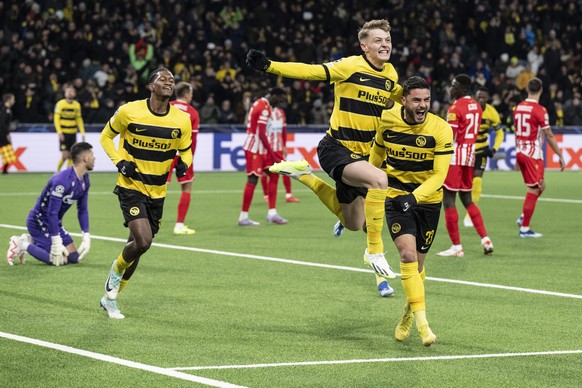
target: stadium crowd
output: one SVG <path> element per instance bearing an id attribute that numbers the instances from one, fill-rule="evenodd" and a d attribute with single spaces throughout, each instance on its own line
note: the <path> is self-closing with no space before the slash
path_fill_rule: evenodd
<path id="1" fill-rule="evenodd" d="M 453 76 L 460 73 L 469 73 L 475 83 L 489 87 L 493 105 L 510 126 L 512 107 L 525 97 L 524 87 L 536 75 L 547 86 L 540 102 L 549 109 L 551 123 L 557 125 L 582 125 L 582 24 L 580 20 L 581 0 L 506 0 L 492 1 L 470 0 L 430 0 L 419 2 L 400 0 L 369 1 L 364 9 L 354 1 L 332 0 L 284 2 L 219 0 L 138 0 L 127 2 L 108 0 L 96 2 L 67 0 L 2 0 L 0 6 L 0 92 L 16 94 L 15 120 L 26 123 L 51 122 L 55 102 L 62 97 L 64 83 L 73 83 L 87 123 L 103 123 L 125 102 L 141 98 L 150 71 L 162 65 L 172 70 L 178 80 L 190 82 L 193 87 L 193 103 L 200 113 L 201 124 L 242 123 L 253 100 L 262 95 L 268 87 L 278 85 L 288 91 L 287 119 L 289 124 L 327 124 L 333 101 L 332 88 L 326 83 L 284 79 L 256 72 L 245 65 L 245 55 L 250 48 L 262 49 L 273 60 L 321 63 L 360 53 L 356 30 L 367 20 L 383 18 L 389 19 L 394 48 L 391 59 L 402 81 L 412 75 L 422 75 L 432 84 L 433 112 L 444 116 L 448 107 L 448 86 Z"/>

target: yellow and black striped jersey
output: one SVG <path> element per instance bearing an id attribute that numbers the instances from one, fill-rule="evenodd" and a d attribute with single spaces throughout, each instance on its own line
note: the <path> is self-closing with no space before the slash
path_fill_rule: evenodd
<path id="1" fill-rule="evenodd" d="M 289 77 L 313 80 L 324 80 L 334 85 L 334 106 L 330 121 L 330 127 L 327 132 L 353 152 L 362 155 L 368 155 L 383 111 L 389 98 L 399 103 L 403 88 L 398 83 L 398 75 L 392 64 L 387 63 L 381 68 L 377 68 L 368 61 L 364 55 L 346 57 L 336 61 L 317 65 L 311 65 L 296 63 L 285 63 L 272 61 L 267 71 L 273 73 Z"/>
<path id="2" fill-rule="evenodd" d="M 403 115 L 404 108 L 398 103 L 391 108 L 383 111 L 380 126 L 377 132 L 374 145 L 372 149 L 371 162 L 378 166 L 385 160 L 388 183 L 387 197 L 391 198 L 412 192 L 419 203 L 441 203 L 443 195 L 442 186 L 446 177 L 454 148 L 453 141 L 453 132 L 447 121 L 429 112 L 424 123 L 411 125 L 405 122 Z"/>
<path id="3" fill-rule="evenodd" d="M 166 182 L 172 162 L 177 151 L 188 166 L 192 164 L 191 139 L 192 130 L 189 115 L 169 104 L 169 108 L 166 114 L 157 114 L 151 111 L 149 105 L 149 99 L 145 99 L 128 103 L 120 107 L 103 129 L 100 141 L 104 149 L 115 165 L 121 160 L 132 161 L 136 163 L 139 174 L 136 178 L 128 178 L 118 173 L 117 186 L 138 191 L 152 198 L 163 198 L 166 194 Z M 120 134 L 118 149 L 116 151 L 113 139 Z"/>
<path id="4" fill-rule="evenodd" d="M 54 120 L 53 120 L 55 127 L 57 133 L 70 134 L 75 134 L 79 132 L 83 135 L 85 134 L 84 123 L 82 117 L 80 103 L 74 100 L 70 103 L 65 99 L 61 99 L 56 103 L 54 111 Z"/>
<path id="5" fill-rule="evenodd" d="M 487 104 L 483 111 L 481 123 L 475 145 L 476 152 L 481 149 L 485 148 L 489 145 L 488 136 L 490 130 L 495 130 L 496 134 L 493 149 L 498 150 L 504 138 L 504 132 L 500 125 L 501 123 L 500 117 L 496 109 L 491 104 Z"/>

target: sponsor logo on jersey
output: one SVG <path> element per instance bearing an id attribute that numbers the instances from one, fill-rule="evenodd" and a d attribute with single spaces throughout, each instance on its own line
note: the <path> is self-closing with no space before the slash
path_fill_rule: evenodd
<path id="1" fill-rule="evenodd" d="M 387 148 L 387 153 L 392 156 L 402 158 L 418 160 L 426 160 L 428 155 L 428 153 L 424 152 L 410 151 L 403 147 L 401 150 L 397 150 L 392 148 Z"/>
<path id="2" fill-rule="evenodd" d="M 136 138 L 132 138 L 132 145 L 136 145 L 143 148 L 159 149 L 164 150 L 170 149 L 171 145 L 171 144 L 166 142 L 164 143 L 157 141 L 154 138 L 150 141 L 145 141 L 141 139 Z"/>
<path id="3" fill-rule="evenodd" d="M 376 94 L 371 93 L 367 91 L 361 90 L 360 90 L 357 97 L 371 102 L 378 103 L 383 105 L 387 105 L 386 104 L 388 100 L 388 97 L 381 95 L 380 92 L 376 92 Z"/>

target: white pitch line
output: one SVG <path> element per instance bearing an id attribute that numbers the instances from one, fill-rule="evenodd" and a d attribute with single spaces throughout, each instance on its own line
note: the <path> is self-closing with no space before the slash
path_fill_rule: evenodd
<path id="1" fill-rule="evenodd" d="M 26 337 L 3 332 L 0 332 L 0 337 L 60 351 L 111 363 L 142 370 L 158 374 L 198 383 L 209 386 L 225 388 L 239 388 L 244 386 L 235 385 L 227 382 L 202 377 L 180 372 L 167 368 L 163 368 L 131 361 L 98 353 L 75 348 L 68 346 Z"/>
<path id="2" fill-rule="evenodd" d="M 368 269 L 311 262 L 271 257 L 241 253 L 198 248 L 159 243 L 152 243 L 152 246 L 162 248 L 204 253 L 226 256 L 290 264 L 330 269 L 342 270 L 354 272 L 373 273 L 373 271 Z M 481 287 L 499 289 L 529 293 L 578 299 L 582 299 L 582 295 L 556 292 L 551 291 L 517 287 L 467 281 L 433 277 L 427 277 L 428 280 L 440 282 Z M 92 235 L 92 239 L 125 243 L 126 239 Z M 0 227 L 12 229 L 26 230 L 26 227 L 4 224 L 0 224 Z M 81 237 L 82 235 L 78 233 L 70 233 L 71 235 Z M 399 276 L 401 274 L 395 273 Z"/>
<path id="3" fill-rule="evenodd" d="M 183 367 L 169 368 L 172 370 L 194 370 L 239 369 L 262 368 L 294 366 L 332 365 L 341 364 L 375 363 L 396 362 L 425 361 L 448 360 L 470 359 L 493 358 L 516 357 L 555 355 L 582 354 L 582 350 L 566 350 L 562 351 L 529 352 L 521 353 L 509 353 L 489 354 L 467 355 L 445 356 L 406 357 L 398 358 L 359 359 L 345 360 L 316 361 L 298 362 L 273 363 L 238 365 L 205 366 L 189 367 Z"/>

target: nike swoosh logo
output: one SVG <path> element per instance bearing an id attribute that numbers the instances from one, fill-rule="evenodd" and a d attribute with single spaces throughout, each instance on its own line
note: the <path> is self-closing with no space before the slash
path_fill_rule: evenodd
<path id="1" fill-rule="evenodd" d="M 109 284 L 110 280 L 110 276 L 109 276 L 106 283 L 105 287 L 107 292 L 113 291 L 112 290 L 112 289 Z"/>
<path id="2" fill-rule="evenodd" d="M 430 246 L 423 246 L 422 245 L 421 250 L 426 250 L 430 248 Z"/>
<path id="3" fill-rule="evenodd" d="M 386 138 L 387 139 L 395 138 L 399 136 L 397 135 L 391 135 L 393 136 L 387 135 Z"/>
<path id="4" fill-rule="evenodd" d="M 373 220 L 382 220 L 382 218 L 373 218 Z"/>
<path id="5" fill-rule="evenodd" d="M 147 130 L 146 128 L 138 128 L 134 131 L 137 132 L 143 132 Z"/>
<path id="6" fill-rule="evenodd" d="M 368 78 L 363 78 L 361 76 L 359 80 L 362 82 L 365 82 L 371 80 Z"/>

